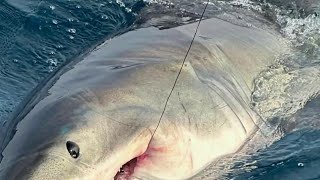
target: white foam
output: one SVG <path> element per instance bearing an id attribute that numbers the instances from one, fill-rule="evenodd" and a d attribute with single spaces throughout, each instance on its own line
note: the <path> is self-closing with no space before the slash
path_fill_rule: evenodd
<path id="1" fill-rule="evenodd" d="M 72 34 L 75 34 L 76 33 L 76 29 L 72 28 L 68 28 L 70 29 L 67 29 L 67 33 L 68 32 Z"/>

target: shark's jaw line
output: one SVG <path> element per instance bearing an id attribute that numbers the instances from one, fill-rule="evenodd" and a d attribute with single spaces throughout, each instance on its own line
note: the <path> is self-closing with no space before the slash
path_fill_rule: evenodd
<path id="1" fill-rule="evenodd" d="M 182 127 L 178 127 L 175 125 L 169 125 L 173 127 L 162 127 L 156 132 L 154 137 L 150 140 L 150 132 L 146 133 L 143 133 L 132 142 L 122 148 L 118 154 L 111 156 L 114 158 L 107 160 L 106 164 L 99 173 L 94 173 L 95 175 L 91 178 L 83 178 L 86 179 L 99 179 L 107 177 L 112 178 L 115 180 L 143 179 L 186 179 L 191 177 L 205 168 L 209 164 L 216 159 L 224 155 L 227 149 L 231 153 L 238 150 L 238 144 L 242 141 L 226 143 L 226 138 L 222 138 L 224 135 L 220 138 L 216 138 L 219 140 L 212 141 L 204 137 L 201 137 L 194 132 L 192 132 Z M 168 130 L 173 133 L 167 134 Z M 113 167 L 111 171 L 109 167 Z"/>

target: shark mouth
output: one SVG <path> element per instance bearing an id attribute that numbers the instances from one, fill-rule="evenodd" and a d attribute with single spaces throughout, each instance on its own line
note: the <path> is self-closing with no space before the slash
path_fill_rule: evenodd
<path id="1" fill-rule="evenodd" d="M 136 171 L 147 169 L 150 170 L 150 165 L 154 159 L 153 155 L 161 153 L 160 151 L 155 151 L 154 148 L 153 140 L 150 136 L 149 131 L 145 131 L 135 138 L 136 140 L 132 141 L 133 143 L 126 144 L 125 147 L 120 153 L 118 157 L 123 157 L 119 159 L 118 158 L 119 165 L 117 162 L 117 167 L 114 172 L 115 174 L 113 178 L 115 180 L 128 180 L 133 179 L 134 175 L 135 175 Z"/>
<path id="2" fill-rule="evenodd" d="M 127 180 L 132 179 L 132 176 L 137 168 L 146 168 L 147 164 L 149 163 L 145 162 L 149 160 L 150 157 L 150 160 L 153 153 L 153 155 L 158 152 L 161 153 L 163 152 L 158 150 L 158 149 L 147 147 L 148 148 L 141 151 L 144 153 L 138 153 L 138 156 L 135 157 L 124 164 L 122 165 L 114 177 L 114 180 Z M 137 152 L 142 152 L 140 151 L 139 151 Z"/>
<path id="3" fill-rule="evenodd" d="M 117 173 L 114 178 L 114 180 L 126 180 L 130 179 L 131 176 L 134 172 L 134 168 L 135 168 L 137 164 L 137 159 L 139 158 L 135 158 L 129 161 L 121 167 Z"/>
<path id="4" fill-rule="evenodd" d="M 199 150 L 210 149 L 206 142 L 202 144 L 200 140 L 192 138 L 184 138 L 187 136 L 178 135 L 173 138 L 168 136 L 162 137 L 158 137 L 149 142 L 144 141 L 136 146 L 135 147 L 127 145 L 125 150 L 121 153 L 122 157 L 119 164 L 118 169 L 115 169 L 113 179 L 116 180 L 123 180 L 142 179 L 146 178 L 151 179 L 185 179 L 193 176 L 195 172 L 199 171 L 201 169 L 212 159 L 210 152 L 208 157 L 206 152 L 202 154 Z M 194 144 L 193 142 L 198 142 Z"/>
<path id="5" fill-rule="evenodd" d="M 127 144 L 117 157 L 121 158 L 117 159 L 116 168 L 112 171 L 114 174 L 112 179 L 116 180 L 146 179 L 144 178 L 153 179 L 186 179 L 191 177 L 202 169 L 211 162 L 215 158 L 219 155 L 223 154 L 224 149 L 214 148 L 212 144 L 191 134 L 184 131 L 185 134 L 179 133 L 176 132 L 174 135 L 167 136 L 157 135 L 152 140 L 139 136 L 140 139 L 131 144 Z M 222 139 L 220 144 L 224 142 L 223 137 Z"/>

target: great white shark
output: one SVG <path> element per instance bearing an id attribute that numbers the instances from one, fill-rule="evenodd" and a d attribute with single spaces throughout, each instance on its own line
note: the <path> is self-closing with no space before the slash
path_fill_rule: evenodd
<path id="1" fill-rule="evenodd" d="M 2 151 L 3 158 L 0 165 L 0 177 L 5 180 L 28 179 L 34 180 L 55 179 L 81 179 L 85 180 L 102 179 L 153 179 L 173 180 L 188 179 L 198 174 L 218 158 L 238 151 L 258 132 L 264 123 L 256 112 L 251 109 L 250 101 L 254 78 L 262 71 L 277 61 L 277 57 L 286 53 L 290 47 L 277 32 L 256 27 L 243 27 L 215 18 L 211 18 L 201 22 L 196 36 L 159 124 L 159 119 L 173 86 L 196 29 L 197 23 L 161 30 L 151 27 L 131 31 L 107 41 L 93 50 L 80 60 L 64 67 L 43 86 L 36 94 L 37 98 L 32 98 L 16 117 L 16 131 Z"/>

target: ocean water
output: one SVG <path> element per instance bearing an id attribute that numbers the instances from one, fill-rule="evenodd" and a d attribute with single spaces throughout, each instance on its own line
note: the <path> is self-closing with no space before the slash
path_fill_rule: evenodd
<path id="1" fill-rule="evenodd" d="M 6 117 L 29 92 L 42 80 L 58 67 L 64 63 L 73 59 L 85 51 L 106 39 L 132 25 L 135 18 L 135 1 L 125 4 L 120 1 L 78 1 L 50 0 L 46 1 L 34 0 L 8 0 L 0 2 L 0 38 L 1 42 L 0 49 L 0 122 L 6 121 Z"/>
<path id="2" fill-rule="evenodd" d="M 252 107 L 267 121 L 271 122 L 283 136 L 259 151 L 234 160 L 235 164 L 229 165 L 221 164 L 222 174 L 219 179 L 320 179 L 320 140 L 320 47 L 320 0 L 211 0 L 204 17 L 214 17 L 226 20 L 239 25 L 250 27 L 254 26 L 266 29 L 274 29 L 280 32 L 290 43 L 293 50 L 286 55 L 280 58 L 278 63 L 267 69 L 256 78 L 254 91 L 252 95 Z M 152 26 L 160 28 L 170 28 L 198 20 L 204 8 L 206 1 L 202 0 L 100 0 L 5 0 L 0 2 L 0 77 L 0 135 L 4 133 L 10 122 L 10 117 L 17 108 L 36 86 L 60 67 L 92 49 L 100 43 L 118 34 L 130 29 Z"/>

